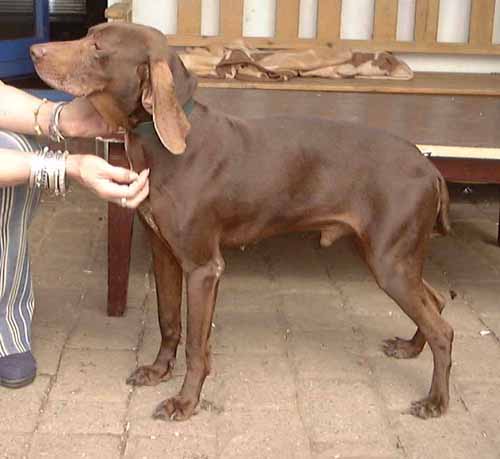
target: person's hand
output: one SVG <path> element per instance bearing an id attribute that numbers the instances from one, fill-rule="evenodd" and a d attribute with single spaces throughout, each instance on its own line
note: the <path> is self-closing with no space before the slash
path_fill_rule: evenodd
<path id="1" fill-rule="evenodd" d="M 67 159 L 67 173 L 102 198 L 122 206 L 125 204 L 129 208 L 135 208 L 149 195 L 149 170 L 144 170 L 139 174 L 133 171 L 119 167 L 112 166 L 103 159 L 99 157 L 91 155 L 70 155 Z"/>
<path id="2" fill-rule="evenodd" d="M 114 137 L 114 133 L 105 121 L 86 98 L 75 98 L 74 100 L 65 105 L 62 109 L 60 116 L 60 127 L 63 135 L 70 137 L 103 137 L 105 138 Z"/>

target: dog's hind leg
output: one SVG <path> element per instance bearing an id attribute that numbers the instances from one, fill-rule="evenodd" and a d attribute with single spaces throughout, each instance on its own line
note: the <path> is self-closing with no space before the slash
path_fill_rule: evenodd
<path id="1" fill-rule="evenodd" d="M 416 335 L 418 340 L 427 341 L 431 348 L 433 354 L 434 366 L 432 381 L 428 397 L 412 404 L 410 411 L 413 415 L 423 418 L 439 416 L 445 412 L 449 403 L 449 378 L 451 366 L 451 355 L 453 336 L 453 329 L 442 317 L 433 294 L 433 289 L 426 285 L 422 279 L 418 261 L 412 256 L 407 257 L 395 256 L 394 250 L 379 257 L 366 257 L 379 285 L 402 309 L 414 322 L 418 328 Z"/>
<path id="2" fill-rule="evenodd" d="M 418 327 L 413 337 L 409 340 L 398 337 L 385 340 L 383 344 L 383 351 L 388 356 L 401 359 L 415 358 L 421 353 L 425 345 L 426 340 L 423 334 Z M 445 304 L 444 298 L 431 286 L 424 280 L 422 279 L 423 284 L 430 303 L 434 305 L 440 314 L 444 308 Z"/>
<path id="3" fill-rule="evenodd" d="M 149 228 L 153 257 L 157 296 L 158 316 L 161 333 L 161 343 L 159 351 L 153 364 L 140 367 L 131 374 L 127 380 L 127 384 L 134 385 L 156 385 L 171 378 L 176 359 L 176 354 L 181 335 L 181 311 L 182 289 L 182 270 L 167 244 Z"/>

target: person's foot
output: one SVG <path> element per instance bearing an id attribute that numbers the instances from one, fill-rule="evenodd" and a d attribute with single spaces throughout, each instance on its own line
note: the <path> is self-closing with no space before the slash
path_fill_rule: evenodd
<path id="1" fill-rule="evenodd" d="M 0 357 L 0 385 L 9 388 L 21 388 L 31 383 L 35 379 L 37 366 L 36 367 L 36 362 L 31 352 L 29 351 L 24 353 L 12 354 L 4 357 Z"/>

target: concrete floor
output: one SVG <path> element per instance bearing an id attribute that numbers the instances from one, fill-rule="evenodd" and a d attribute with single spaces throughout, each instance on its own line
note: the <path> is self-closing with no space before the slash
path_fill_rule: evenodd
<path id="1" fill-rule="evenodd" d="M 280 458 L 500 458 L 500 249 L 495 245 L 498 209 L 489 188 L 475 188 L 473 193 L 465 195 L 456 187 L 452 208 L 454 235 L 433 240 L 425 278 L 448 297 L 451 289 L 459 295 L 447 305 L 444 315 L 455 329 L 450 412 L 443 418 L 423 421 L 404 414 L 411 401 L 425 397 L 431 381 L 432 357 L 427 347 L 420 358 L 408 361 L 389 359 L 379 350 L 383 338 L 412 335 L 415 327 L 377 287 L 347 241 L 341 241 L 328 250 L 319 250 L 317 237 L 298 235 L 277 238 L 244 250 L 226 252 L 227 270 L 222 282 L 215 316 L 213 374 L 206 379 L 200 412 L 185 423 L 155 421 L 150 417 L 155 405 L 181 388 L 184 361 L 182 346 L 175 379 L 156 387 L 134 388 L 125 385 L 126 376 L 139 364 L 152 362 L 159 342 L 151 265 L 144 230 L 136 224 L 128 310 L 124 318 L 106 318 L 106 204 L 76 187 L 64 201 L 46 198 L 32 227 L 31 245 L 37 302 L 33 331 L 34 351 L 40 367 L 36 382 L 23 390 L 0 389 L 0 457 L 61 458 Z"/>

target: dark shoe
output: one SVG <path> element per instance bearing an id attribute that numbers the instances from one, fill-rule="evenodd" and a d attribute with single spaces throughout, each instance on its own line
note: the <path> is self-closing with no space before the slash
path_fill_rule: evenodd
<path id="1" fill-rule="evenodd" d="M 36 362 L 31 352 L 12 354 L 4 357 L 0 357 L 0 385 L 9 388 L 21 388 L 31 383 L 35 379 L 37 366 L 36 367 Z"/>

